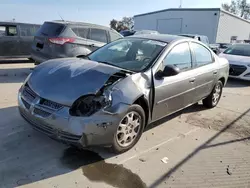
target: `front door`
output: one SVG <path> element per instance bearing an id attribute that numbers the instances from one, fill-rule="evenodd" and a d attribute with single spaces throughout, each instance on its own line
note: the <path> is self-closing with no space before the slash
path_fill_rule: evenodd
<path id="1" fill-rule="evenodd" d="M 18 31 L 16 26 L 14 25 L 0 25 L 0 57 L 8 57 L 19 56 L 20 54 L 19 47 L 20 39 L 18 35 Z"/>
<path id="2" fill-rule="evenodd" d="M 153 112 L 153 120 L 157 120 L 186 106 L 193 103 L 193 96 L 195 93 L 195 85 L 194 87 L 195 82 L 194 71 L 192 68 L 192 60 L 189 46 L 190 45 L 186 42 L 175 45 L 171 50 L 166 56 L 166 57 L 156 72 L 164 69 L 165 65 L 173 65 L 178 67 L 181 71 L 178 75 L 166 77 L 159 79 L 154 76 L 155 96 Z"/>

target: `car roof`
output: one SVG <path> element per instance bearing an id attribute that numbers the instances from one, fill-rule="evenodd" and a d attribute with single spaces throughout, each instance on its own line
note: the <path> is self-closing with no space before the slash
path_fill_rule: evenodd
<path id="1" fill-rule="evenodd" d="M 136 35 L 128 36 L 130 38 L 142 38 L 152 40 L 163 41 L 161 42 L 171 43 L 173 41 L 181 39 L 188 39 L 188 38 L 180 36 L 175 35 L 161 34 L 144 34 L 140 35 Z"/>
<path id="2" fill-rule="evenodd" d="M 204 37 L 208 37 L 204 35 L 194 34 L 180 34 L 180 36 L 188 36 L 193 37 L 191 36 Z"/>
<path id="3" fill-rule="evenodd" d="M 27 23 L 17 22 L 0 22 L 1 25 L 31 25 L 42 26 L 39 24 Z"/>
<path id="4" fill-rule="evenodd" d="M 55 23 L 67 25 L 74 25 L 87 26 L 99 28 L 107 30 L 109 30 L 116 31 L 108 27 L 100 25 L 90 23 L 82 22 L 67 21 L 61 20 L 55 20 L 53 21 L 46 21 L 46 23 Z"/>

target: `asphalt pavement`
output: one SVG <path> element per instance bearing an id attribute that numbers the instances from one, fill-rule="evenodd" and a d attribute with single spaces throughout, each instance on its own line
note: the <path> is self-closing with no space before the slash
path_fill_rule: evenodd
<path id="1" fill-rule="evenodd" d="M 97 148 L 92 151 L 75 149 L 59 143 L 32 129 L 30 125 L 21 118 L 17 109 L 17 92 L 25 78 L 32 70 L 34 66 L 32 63 L 19 63 L 14 62 L 0 65 L 0 188 L 18 187 L 29 188 L 67 188 L 71 187 L 92 188 L 108 188 L 112 187 L 125 188 L 137 188 L 198 187 L 234 187 L 250 188 L 250 100 L 250 83 L 237 80 L 230 80 L 224 90 L 220 103 L 216 108 L 208 110 L 200 104 L 191 107 L 161 120 L 149 126 L 136 146 L 126 153 L 119 155 L 112 154 L 105 148 Z"/>

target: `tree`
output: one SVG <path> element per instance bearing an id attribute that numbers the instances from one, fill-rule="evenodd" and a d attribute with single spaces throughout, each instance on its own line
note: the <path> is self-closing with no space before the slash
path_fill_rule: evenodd
<path id="1" fill-rule="evenodd" d="M 231 4 L 226 3 L 222 4 L 222 8 L 227 11 L 234 14 L 246 19 L 250 19 L 250 4 L 245 0 L 232 0 L 231 3 Z"/>
<path id="2" fill-rule="evenodd" d="M 119 32 L 123 30 L 132 29 L 134 24 L 133 18 L 131 17 L 123 17 L 121 21 L 120 21 L 113 19 L 110 21 L 110 27 L 115 30 Z"/>

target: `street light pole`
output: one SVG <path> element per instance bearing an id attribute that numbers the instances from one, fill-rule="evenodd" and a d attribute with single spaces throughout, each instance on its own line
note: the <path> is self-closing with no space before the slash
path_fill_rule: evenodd
<path id="1" fill-rule="evenodd" d="M 180 4 L 179 8 L 182 8 L 182 0 L 180 0 Z"/>

